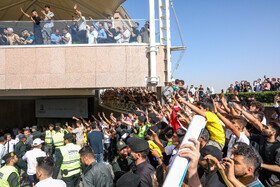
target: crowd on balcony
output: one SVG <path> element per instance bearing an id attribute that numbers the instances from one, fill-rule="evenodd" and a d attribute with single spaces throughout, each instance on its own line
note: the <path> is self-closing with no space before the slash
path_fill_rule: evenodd
<path id="1" fill-rule="evenodd" d="M 280 184 L 280 147 L 279 104 L 280 98 L 276 94 L 274 102 L 275 111 L 279 113 L 272 119 L 264 114 L 264 106 L 260 102 L 253 100 L 243 102 L 236 93 L 233 98 L 227 97 L 223 93 L 213 98 L 208 94 L 203 94 L 202 85 L 193 95 L 193 88 L 185 88 L 183 80 L 176 80 L 160 95 L 166 103 L 161 102 L 156 93 L 143 88 L 123 88 L 109 89 L 101 94 L 102 100 L 118 100 L 124 103 L 134 102 L 144 107 L 136 107 L 126 114 L 106 114 L 100 111 L 96 116 L 92 115 L 89 119 L 74 117 L 66 123 L 57 123 L 39 127 L 35 125 L 21 129 L 8 129 L 0 131 L 0 157 L 3 166 L 0 171 L 5 177 L 0 178 L 0 184 L 14 184 L 18 187 L 20 170 L 24 170 L 21 181 L 28 181 L 33 186 L 55 185 L 56 187 L 65 186 L 79 186 L 81 177 L 84 186 L 148 187 L 162 186 L 168 173 L 173 166 L 174 160 L 177 156 L 188 158 L 190 162 L 187 169 L 187 174 L 182 182 L 182 186 L 233 186 L 237 187 L 246 186 L 276 186 Z M 207 122 L 206 127 L 198 139 L 191 139 L 193 144 L 182 144 L 183 139 L 191 125 L 194 115 L 203 116 Z M 8 178 L 8 171 L 10 171 L 12 177 Z M 17 169 L 7 170 L 8 167 Z"/>
<path id="2" fill-rule="evenodd" d="M 33 23 L 33 31 L 24 30 L 20 33 L 14 33 L 14 29 L 10 27 L 8 28 L 5 27 L 0 30 L 0 45 L 29 45 L 42 44 L 46 45 L 51 44 L 87 44 L 110 43 L 149 43 L 149 20 L 145 24 L 140 30 L 138 22 L 131 23 L 130 21 L 124 22 L 118 27 L 114 28 L 111 21 L 107 21 L 101 22 L 100 20 L 97 24 L 90 16 L 89 19 L 91 23 L 89 26 L 86 19 L 78 9 L 77 5 L 74 6 L 75 16 L 72 16 L 72 25 L 68 25 L 60 30 L 54 26 L 54 22 L 55 16 L 53 12 L 51 12 L 50 6 L 46 5 L 44 10 L 41 11 L 43 16 L 39 16 L 38 12 L 36 10 L 32 10 L 31 15 L 28 14 L 21 9 L 22 14 L 29 18 Z M 42 28 L 41 26 L 42 20 L 44 20 L 44 24 Z"/>
<path id="3" fill-rule="evenodd" d="M 279 91 L 280 89 L 280 78 L 268 78 L 265 76 L 264 75 L 264 79 L 262 82 L 261 78 L 256 79 L 258 80 L 253 81 L 253 83 L 251 86 L 250 82 L 243 80 L 239 82 L 237 81 L 236 80 L 235 85 L 231 84 L 230 83 L 230 87 L 225 91 L 228 93 L 233 93 L 235 90 L 239 92 L 255 92 L 274 91 Z"/>

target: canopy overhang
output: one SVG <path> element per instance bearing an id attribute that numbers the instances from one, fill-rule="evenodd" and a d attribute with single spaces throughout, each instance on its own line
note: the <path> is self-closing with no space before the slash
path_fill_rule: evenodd
<path id="1" fill-rule="evenodd" d="M 95 19 L 107 19 L 114 15 L 116 9 L 126 0 L 1 0 L 0 7 L 0 21 L 8 21 L 31 20 L 22 15 L 20 8 L 24 8 L 22 9 L 29 14 L 31 14 L 31 11 L 35 9 L 42 16 L 41 10 L 43 10 L 45 5 L 49 5 L 51 7 L 51 11 L 55 14 L 55 20 L 69 20 L 73 17 L 75 12 L 73 8 L 74 4 L 78 4 L 78 10 L 82 12 L 83 16 L 87 17 L 91 17 Z"/>

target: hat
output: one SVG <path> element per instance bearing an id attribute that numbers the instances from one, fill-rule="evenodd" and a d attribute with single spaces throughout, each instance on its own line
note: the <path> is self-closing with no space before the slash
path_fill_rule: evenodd
<path id="1" fill-rule="evenodd" d="M 6 161 L 10 158 L 15 156 L 14 152 L 10 152 L 12 153 L 8 153 L 1 159 L 5 161 L 6 164 L 8 162 Z"/>
<path id="2" fill-rule="evenodd" d="M 154 113 L 149 113 L 148 116 L 150 118 L 156 117 L 156 114 Z"/>
<path id="3" fill-rule="evenodd" d="M 126 142 L 120 141 L 118 142 L 117 143 L 117 150 L 119 150 L 119 151 L 128 146 L 124 143 Z"/>
<path id="4" fill-rule="evenodd" d="M 61 123 L 55 123 L 55 126 L 61 127 Z"/>
<path id="5" fill-rule="evenodd" d="M 150 121 L 151 123 L 155 123 L 159 122 L 159 118 L 153 116 Z"/>
<path id="6" fill-rule="evenodd" d="M 20 140 L 24 138 L 26 138 L 24 134 L 20 134 L 19 137 Z"/>
<path id="7" fill-rule="evenodd" d="M 44 140 L 43 142 L 40 138 L 36 138 L 33 142 L 33 144 L 35 147 L 38 146 L 44 142 Z"/>
<path id="8" fill-rule="evenodd" d="M 68 133 L 64 135 L 64 139 L 71 140 L 73 140 L 74 139 L 73 134 L 69 133 Z"/>
<path id="9" fill-rule="evenodd" d="M 152 133 L 148 131 L 150 130 L 154 131 L 157 135 L 158 134 L 158 130 L 159 130 L 157 126 L 152 126 L 147 129 L 147 133 L 150 137 L 152 134 Z"/>
<path id="10" fill-rule="evenodd" d="M 54 124 L 49 124 L 49 127 L 54 127 Z"/>
<path id="11" fill-rule="evenodd" d="M 139 118 L 138 118 L 140 122 L 146 122 L 146 117 L 144 116 L 139 116 Z"/>
<path id="12" fill-rule="evenodd" d="M 33 129 L 37 130 L 37 126 L 32 126 L 32 130 Z"/>
<path id="13" fill-rule="evenodd" d="M 222 159 L 222 153 L 217 147 L 210 145 L 206 145 L 208 146 L 204 146 L 200 151 L 201 157 L 200 155 L 200 160 L 203 160 L 204 157 L 208 155 L 212 155 L 214 157 L 219 161 L 223 160 Z"/>
<path id="14" fill-rule="evenodd" d="M 157 125 L 158 128 L 160 129 L 164 129 L 169 125 L 167 123 L 162 121 L 163 122 L 159 122 Z"/>
<path id="15" fill-rule="evenodd" d="M 55 130 L 55 131 L 59 131 L 61 128 L 60 127 L 56 127 Z"/>
<path id="16" fill-rule="evenodd" d="M 140 179 L 138 175 L 131 173 L 125 173 L 125 174 L 121 176 L 118 180 L 116 184 L 116 187 L 139 187 L 140 185 Z"/>
<path id="17" fill-rule="evenodd" d="M 147 150 L 149 147 L 149 145 L 147 141 L 143 139 L 132 137 L 133 138 L 129 138 L 127 141 L 127 144 L 133 152 L 141 152 Z"/>

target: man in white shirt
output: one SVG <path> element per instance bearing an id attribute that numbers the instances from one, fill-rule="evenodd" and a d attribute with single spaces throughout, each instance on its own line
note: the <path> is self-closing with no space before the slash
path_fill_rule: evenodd
<path id="1" fill-rule="evenodd" d="M 76 134 L 76 144 L 80 146 L 81 147 L 85 146 L 84 145 L 84 127 L 81 121 L 79 120 L 77 120 L 76 123 L 77 128 L 73 129 L 73 128 L 68 129 L 70 130 L 70 133 L 72 133 Z M 73 117 L 73 119 L 78 119 L 74 117 Z"/>
<path id="2" fill-rule="evenodd" d="M 191 95 L 195 95 L 195 89 L 193 85 L 192 84 L 189 91 L 193 94 Z"/>
<path id="3" fill-rule="evenodd" d="M 41 150 L 43 141 L 39 138 L 36 138 L 33 142 L 34 149 L 31 150 L 25 153 L 25 154 L 22 158 L 22 159 L 27 161 L 27 172 L 30 184 L 30 186 L 34 186 L 38 181 L 36 176 L 36 172 L 37 158 L 40 157 L 45 157 L 46 155 L 46 153 L 45 152 Z"/>
<path id="4" fill-rule="evenodd" d="M 54 163 L 53 158 L 51 157 L 39 157 L 38 159 L 37 157 L 36 175 L 39 180 L 39 182 L 34 186 L 37 187 L 66 187 L 66 183 L 64 181 L 57 179 L 53 179 L 51 176 L 53 171 Z"/>
<path id="5" fill-rule="evenodd" d="M 96 44 L 97 42 L 98 33 L 94 27 L 95 26 L 90 26 L 90 27 L 89 31 L 87 27 L 87 32 L 88 44 Z"/>
<path id="6" fill-rule="evenodd" d="M 5 153 L 5 149 L 6 139 L 4 137 L 5 136 L 0 137 L 0 168 L 2 163 L 2 158 L 4 157 Z"/>
<path id="7" fill-rule="evenodd" d="M 131 34 L 129 30 L 128 30 L 126 26 L 123 26 L 123 33 L 122 31 L 123 39 L 123 43 L 129 43 L 130 38 Z"/>
<path id="8" fill-rule="evenodd" d="M 70 33 L 69 33 L 67 28 L 63 28 L 62 32 L 63 30 L 63 33 L 62 40 L 64 44 L 72 44 L 72 38 Z"/>
<path id="9" fill-rule="evenodd" d="M 5 154 L 9 153 L 14 152 L 14 150 L 16 142 L 15 140 L 11 138 L 11 134 L 10 133 L 6 133 L 5 136 L 5 138 L 7 141 L 5 145 Z"/>

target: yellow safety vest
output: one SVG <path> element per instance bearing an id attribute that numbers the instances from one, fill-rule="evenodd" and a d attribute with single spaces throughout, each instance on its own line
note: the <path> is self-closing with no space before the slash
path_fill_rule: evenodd
<path id="1" fill-rule="evenodd" d="M 54 145 L 55 147 L 59 147 L 64 145 L 64 134 L 59 132 L 58 132 L 54 135 L 53 139 Z"/>
<path id="2" fill-rule="evenodd" d="M 69 177 L 74 175 L 80 173 L 80 157 L 79 150 L 82 148 L 78 145 L 76 145 L 72 143 L 69 143 L 64 146 L 59 148 L 63 157 L 63 162 L 61 165 L 61 171 L 62 177 Z"/>
<path id="3" fill-rule="evenodd" d="M 0 186 L 3 187 L 10 187 L 9 182 L 8 184 L 8 179 L 11 173 L 15 172 L 17 175 L 18 180 L 18 184 L 20 184 L 19 176 L 18 171 L 14 166 L 9 166 L 5 165 L 4 167 L 0 168 Z M 17 186 L 20 187 L 20 185 Z"/>
<path id="4" fill-rule="evenodd" d="M 55 135 L 55 131 L 53 129 L 52 131 L 48 130 L 45 132 L 45 141 L 47 144 L 51 144 L 53 140 L 53 136 Z"/>

